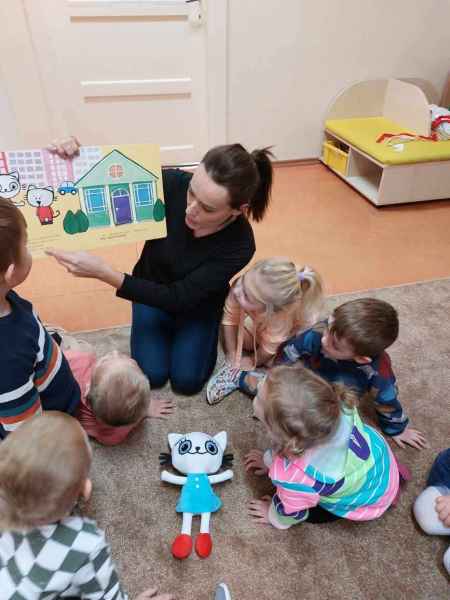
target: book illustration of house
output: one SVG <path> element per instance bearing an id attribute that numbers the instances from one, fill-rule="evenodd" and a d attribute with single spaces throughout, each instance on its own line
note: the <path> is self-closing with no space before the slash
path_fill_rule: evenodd
<path id="1" fill-rule="evenodd" d="M 95 164 L 81 177 L 74 184 L 79 191 L 81 207 L 89 219 L 89 228 L 105 227 L 149 220 L 153 219 L 153 209 L 157 199 L 157 190 L 156 183 L 158 179 L 156 175 L 122 153 L 118 150 L 113 150 Z"/>

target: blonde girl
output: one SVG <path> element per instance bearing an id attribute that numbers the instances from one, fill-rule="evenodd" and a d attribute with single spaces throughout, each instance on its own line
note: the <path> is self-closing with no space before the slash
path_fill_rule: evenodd
<path id="1" fill-rule="evenodd" d="M 258 366 L 270 366 L 278 350 L 279 346 L 301 330 L 308 328 L 318 320 L 323 298 L 323 293 L 321 277 L 316 271 L 306 266 L 298 270 L 293 262 L 283 257 L 274 257 L 259 261 L 235 281 L 226 300 L 222 322 L 222 337 L 225 354 L 225 364 L 210 380 L 207 387 L 207 399 L 210 404 L 218 403 L 227 395 L 241 387 L 243 392 L 248 392 L 246 386 L 239 383 L 244 381 L 246 372 Z"/>
<path id="2" fill-rule="evenodd" d="M 355 406 L 357 396 L 354 392 L 337 384 L 330 384 L 311 371 L 303 367 L 280 366 L 271 369 L 266 379 L 260 383 L 258 393 L 254 401 L 254 414 L 266 427 L 273 448 L 265 453 L 254 449 L 245 458 L 246 470 L 268 475 L 276 489 L 273 497 L 252 501 L 249 506 L 250 515 L 259 523 L 269 523 L 280 530 L 303 521 L 322 522 L 343 518 L 359 521 L 371 520 L 380 517 L 395 500 L 399 489 L 399 473 L 397 463 L 383 437 L 376 431 L 362 422 Z"/>

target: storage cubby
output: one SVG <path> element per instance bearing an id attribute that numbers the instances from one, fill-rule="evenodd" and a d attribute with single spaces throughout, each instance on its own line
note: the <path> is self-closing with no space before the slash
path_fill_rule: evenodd
<path id="1" fill-rule="evenodd" d="M 327 166 L 348 183 L 373 202 L 373 203 L 378 204 L 379 191 L 383 172 L 383 166 L 376 163 L 373 159 L 334 136 L 330 132 L 326 132 L 323 144 L 323 151 L 322 160 Z"/>

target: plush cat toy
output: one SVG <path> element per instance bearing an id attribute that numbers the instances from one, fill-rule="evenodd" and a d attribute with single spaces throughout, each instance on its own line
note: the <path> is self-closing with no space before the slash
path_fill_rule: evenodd
<path id="1" fill-rule="evenodd" d="M 188 557 L 192 550 L 192 539 L 191 535 L 192 517 L 196 515 L 201 515 L 200 533 L 195 540 L 195 550 L 199 557 L 204 558 L 208 557 L 212 550 L 212 541 L 209 531 L 209 524 L 211 513 L 219 510 L 222 504 L 221 500 L 214 494 L 211 484 L 223 482 L 233 477 L 233 471 L 229 469 L 217 474 L 221 466 L 230 466 L 233 459 L 231 454 L 224 455 L 227 442 L 227 433 L 223 431 L 212 437 L 206 433 L 194 432 L 184 434 L 176 433 L 168 434 L 168 440 L 172 455 L 163 452 L 160 456 L 161 465 L 171 462 L 174 468 L 188 477 L 176 475 L 164 470 L 161 474 L 161 480 L 182 486 L 181 494 L 175 510 L 183 514 L 183 519 L 181 532 L 172 543 L 172 555 L 180 560 Z"/>

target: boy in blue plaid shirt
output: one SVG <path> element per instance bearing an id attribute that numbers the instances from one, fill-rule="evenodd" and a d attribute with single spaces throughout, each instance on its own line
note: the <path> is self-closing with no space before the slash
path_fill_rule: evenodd
<path id="1" fill-rule="evenodd" d="M 127 600 L 127 596 L 121 587 L 104 534 L 91 519 L 71 514 L 80 496 L 89 499 L 92 486 L 89 475 L 92 456 L 87 437 L 77 420 L 56 410 L 31 419 L 9 435 L 0 445 L 0 600 L 51 600 L 74 597 L 81 600 Z M 156 595 L 156 589 L 149 589 L 139 595 L 137 600 L 175 600 L 171 594 Z"/>
<path id="2" fill-rule="evenodd" d="M 338 381 L 358 391 L 361 396 L 367 393 L 372 397 L 381 430 L 401 447 L 406 444 L 419 449 L 427 446 L 427 441 L 421 432 L 409 427 L 409 421 L 398 399 L 398 391 L 389 356 L 385 350 L 397 339 L 399 327 L 397 311 L 388 303 L 374 298 L 362 298 L 347 302 L 336 308 L 329 320 L 289 340 L 282 348 L 280 362 L 287 364 L 300 360 L 306 365 L 330 382 Z"/>

